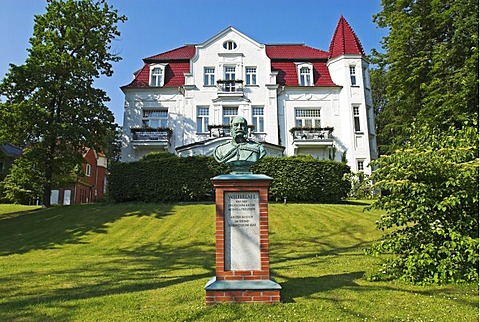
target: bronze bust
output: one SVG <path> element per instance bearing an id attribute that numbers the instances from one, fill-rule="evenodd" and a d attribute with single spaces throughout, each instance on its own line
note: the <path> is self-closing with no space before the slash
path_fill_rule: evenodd
<path id="1" fill-rule="evenodd" d="M 262 144 L 247 138 L 247 123 L 246 119 L 240 116 L 236 116 L 230 123 L 230 132 L 233 140 L 220 145 L 215 149 L 214 154 L 215 159 L 217 162 L 225 164 L 231 168 L 233 173 L 250 173 L 250 167 L 260 159 L 266 155 L 266 152 Z"/>

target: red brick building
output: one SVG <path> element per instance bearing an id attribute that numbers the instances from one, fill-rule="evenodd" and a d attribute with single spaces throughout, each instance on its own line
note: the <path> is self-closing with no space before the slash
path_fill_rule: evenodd
<path id="1" fill-rule="evenodd" d="M 51 204 L 69 205 L 95 202 L 103 199 L 105 195 L 106 189 L 107 159 L 103 153 L 97 152 L 93 149 L 87 148 L 83 155 L 84 161 L 82 164 L 82 168 L 84 175 L 83 177 L 78 177 L 74 185 L 52 190 L 51 199 Z"/>

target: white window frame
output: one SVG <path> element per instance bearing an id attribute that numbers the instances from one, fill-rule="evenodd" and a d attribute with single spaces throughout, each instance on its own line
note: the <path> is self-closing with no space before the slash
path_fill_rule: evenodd
<path id="1" fill-rule="evenodd" d="M 155 128 L 168 128 L 168 109 L 163 108 L 161 109 L 153 109 L 143 110 L 143 116 L 142 123 L 144 127 Z"/>
<path id="2" fill-rule="evenodd" d="M 230 125 L 231 120 L 237 116 L 238 116 L 238 106 L 230 107 L 232 106 L 226 106 L 228 107 L 223 107 L 222 112 L 222 121 L 223 125 Z"/>
<path id="3" fill-rule="evenodd" d="M 313 65 L 310 63 L 301 62 L 303 63 L 295 63 L 297 68 L 298 82 L 299 86 L 312 86 L 314 85 L 313 74 Z"/>
<path id="4" fill-rule="evenodd" d="M 321 128 L 321 109 L 319 108 L 296 108 L 295 111 L 295 127 L 317 128 Z"/>
<path id="5" fill-rule="evenodd" d="M 236 66 L 230 65 L 225 65 L 223 69 L 224 69 L 224 80 L 228 80 L 233 82 L 231 82 L 225 83 L 224 86 L 226 92 L 233 92 L 235 91 L 235 87 L 236 85 L 234 81 L 236 80 Z"/>
<path id="6" fill-rule="evenodd" d="M 197 106 L 197 133 L 205 133 L 209 131 L 208 129 L 209 121 L 209 106 Z"/>
<path id="7" fill-rule="evenodd" d="M 223 48 L 229 50 L 234 50 L 238 47 L 236 43 L 232 40 L 228 40 L 223 43 Z"/>
<path id="8" fill-rule="evenodd" d="M 356 66 L 354 65 L 350 65 L 349 68 L 350 80 L 351 86 L 358 86 L 357 81 L 356 70 Z"/>
<path id="9" fill-rule="evenodd" d="M 204 68 L 204 86 L 215 86 L 215 67 L 207 66 L 205 67 Z"/>
<path id="10" fill-rule="evenodd" d="M 149 78 L 149 85 L 152 87 L 162 87 L 164 86 L 165 76 L 165 72 L 166 66 L 169 64 L 152 64 L 150 65 Z M 155 71 L 158 70 L 161 72 L 158 74 L 154 74 L 154 70 Z"/>
<path id="11" fill-rule="evenodd" d="M 357 172 L 364 172 L 365 170 L 365 163 L 364 165 L 365 159 L 357 159 L 356 161 L 357 165 L 356 163 L 357 168 Z"/>
<path id="12" fill-rule="evenodd" d="M 264 133 L 265 131 L 264 111 L 264 107 L 262 106 L 252 106 L 252 124 L 254 127 L 254 132 L 260 133 Z"/>
<path id="13" fill-rule="evenodd" d="M 361 128 L 360 109 L 360 105 L 353 105 L 352 107 L 353 121 L 353 125 L 355 133 L 362 132 Z"/>
<path id="14" fill-rule="evenodd" d="M 91 177 L 92 175 L 92 165 L 91 165 L 88 163 L 86 163 L 86 167 L 85 172 L 86 176 Z"/>
<path id="15" fill-rule="evenodd" d="M 253 66 L 249 66 L 245 68 L 245 84 L 248 85 L 257 85 L 257 67 Z"/>

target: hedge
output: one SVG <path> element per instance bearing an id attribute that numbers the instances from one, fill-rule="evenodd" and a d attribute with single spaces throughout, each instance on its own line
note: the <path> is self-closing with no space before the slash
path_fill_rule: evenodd
<path id="1" fill-rule="evenodd" d="M 334 203 L 338 202 L 346 198 L 350 190 L 351 185 L 344 175 L 350 172 L 349 166 L 344 163 L 328 160 L 317 160 L 312 157 L 305 157 L 288 157 L 282 158 L 270 157 L 266 157 L 260 160 L 253 168 L 253 172 L 265 174 L 273 178 L 272 184 L 269 190 L 269 196 L 270 200 L 280 201 L 286 198 L 287 201 L 302 202 L 311 202 Z"/>
<path id="2" fill-rule="evenodd" d="M 212 157 L 198 156 L 184 158 L 168 156 L 157 156 L 130 163 L 115 163 L 109 166 L 108 191 L 108 198 L 115 202 L 137 201 L 144 202 L 171 202 L 214 201 L 214 190 L 210 179 L 220 174 L 230 172 L 227 168 L 216 163 Z M 265 174 L 273 178 L 272 184 L 269 191 L 269 198 L 273 201 L 283 201 L 285 197 L 290 202 L 339 202 L 346 197 L 350 189 L 350 182 L 344 179 L 344 174 L 349 172 L 349 168 L 346 164 L 334 161 L 318 160 L 311 158 L 285 157 L 286 158 L 265 157 L 252 168 L 252 172 Z"/>

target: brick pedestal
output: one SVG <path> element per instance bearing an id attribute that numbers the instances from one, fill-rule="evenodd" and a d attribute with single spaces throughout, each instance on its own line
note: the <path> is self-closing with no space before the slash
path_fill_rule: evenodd
<path id="1" fill-rule="evenodd" d="M 216 275 L 205 285 L 207 305 L 221 302 L 276 303 L 280 301 L 280 285 L 270 279 L 269 268 L 268 223 L 268 189 L 272 179 L 264 175 L 242 174 L 219 175 L 212 179 L 216 193 Z"/>

